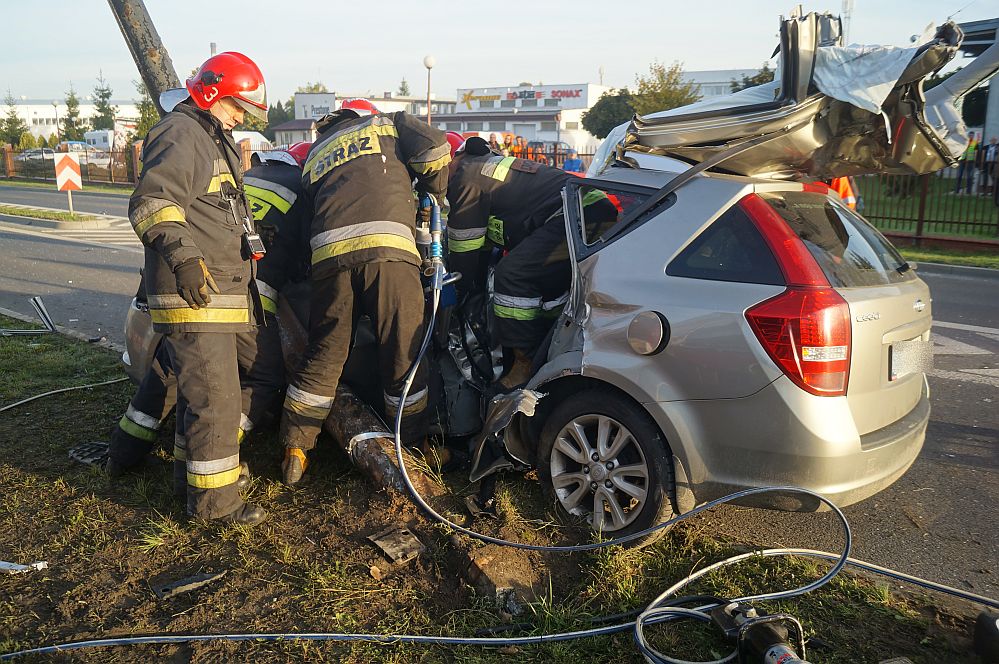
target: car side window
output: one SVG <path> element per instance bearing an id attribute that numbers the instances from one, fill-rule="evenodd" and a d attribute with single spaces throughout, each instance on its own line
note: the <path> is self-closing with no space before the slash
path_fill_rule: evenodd
<path id="1" fill-rule="evenodd" d="M 674 258 L 667 267 L 666 274 L 671 276 L 720 281 L 780 285 L 785 285 L 785 279 L 777 262 L 762 236 L 748 216 L 737 206 L 732 206 L 726 211 Z"/>
<path id="2" fill-rule="evenodd" d="M 647 195 L 608 188 L 599 188 L 587 185 L 579 188 L 578 192 L 581 214 L 583 242 L 588 246 L 596 244 L 619 222 L 632 211 L 648 199 Z"/>

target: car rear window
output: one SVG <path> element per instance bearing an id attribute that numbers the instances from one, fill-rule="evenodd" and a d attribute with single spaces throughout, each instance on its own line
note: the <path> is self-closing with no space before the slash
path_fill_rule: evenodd
<path id="1" fill-rule="evenodd" d="M 785 278 L 766 242 L 749 217 L 738 205 L 727 210 L 696 238 L 667 266 L 666 273 L 672 276 L 721 281 L 781 285 L 785 285 Z"/>
<path id="2" fill-rule="evenodd" d="M 869 223 L 850 209 L 821 194 L 805 192 L 772 192 L 760 194 L 780 215 L 800 238 L 834 287 L 857 287 L 883 285 L 911 280 L 916 277 L 894 247 Z"/>

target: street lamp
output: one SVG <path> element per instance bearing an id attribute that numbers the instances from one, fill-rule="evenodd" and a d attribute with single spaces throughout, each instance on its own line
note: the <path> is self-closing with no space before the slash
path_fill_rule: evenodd
<path id="1" fill-rule="evenodd" d="M 429 126 L 431 123 L 431 70 L 436 63 L 436 61 L 433 55 L 428 55 L 423 58 L 423 63 L 427 70 L 427 122 Z"/>
<path id="2" fill-rule="evenodd" d="M 59 129 L 58 106 L 58 101 L 53 101 L 52 103 L 55 113 L 57 142 L 61 142 L 61 137 Z"/>

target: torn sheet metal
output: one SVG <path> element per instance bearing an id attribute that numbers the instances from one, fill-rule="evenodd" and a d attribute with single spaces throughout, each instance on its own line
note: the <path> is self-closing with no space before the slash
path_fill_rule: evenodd
<path id="1" fill-rule="evenodd" d="M 414 559 L 426 550 L 425 546 L 412 532 L 409 528 L 392 526 L 366 538 L 377 546 L 394 564 L 403 564 Z"/>
<path id="2" fill-rule="evenodd" d="M 46 561 L 39 561 L 25 565 L 4 561 L 0 561 L 0 574 L 17 574 L 45 569 L 49 566 Z"/>
<path id="3" fill-rule="evenodd" d="M 39 318 L 40 318 L 45 329 L 0 329 L 0 336 L 35 335 L 53 333 L 58 331 L 42 300 L 39 296 L 33 296 L 29 301 Z"/>
<path id="4" fill-rule="evenodd" d="M 515 462 L 525 466 L 530 466 L 530 452 L 524 445 L 518 445 L 516 449 L 510 449 L 504 442 L 502 435 L 503 430 L 510 425 L 518 413 L 530 418 L 534 415 L 537 404 L 544 395 L 532 390 L 520 389 L 493 397 L 488 406 L 485 424 L 476 438 L 475 449 L 470 475 L 470 481 L 475 481 L 506 468 L 513 468 Z"/>
<path id="5" fill-rule="evenodd" d="M 157 597 L 162 600 L 170 598 L 180 594 L 195 590 L 221 578 L 227 574 L 227 569 L 220 572 L 200 574 L 188 577 L 166 584 L 158 584 L 153 586 L 153 590 Z"/>

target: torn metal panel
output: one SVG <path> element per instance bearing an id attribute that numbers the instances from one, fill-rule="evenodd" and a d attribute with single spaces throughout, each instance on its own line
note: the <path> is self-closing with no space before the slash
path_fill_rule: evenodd
<path id="1" fill-rule="evenodd" d="M 519 413 L 529 418 L 534 415 L 537 404 L 544 395 L 532 390 L 521 389 L 495 396 L 489 403 L 485 423 L 475 442 L 475 448 L 470 475 L 470 481 L 475 481 L 506 468 L 514 468 L 516 464 L 530 466 L 531 453 L 519 438 L 513 436 L 506 440 L 503 435 L 504 431 Z"/>
<path id="2" fill-rule="evenodd" d="M 824 45 L 837 34 L 830 26 L 839 19 L 814 13 L 782 21 L 779 78 L 774 83 L 680 108 L 635 118 L 616 147 L 619 160 L 628 152 L 662 155 L 697 164 L 727 151 L 747 138 L 779 133 L 777 140 L 764 142 L 716 164 L 719 171 L 749 176 L 782 179 L 820 179 L 870 173 L 923 174 L 952 164 L 957 156 L 924 116 L 923 79 L 949 62 L 956 54 L 963 35 L 954 23 L 943 24 L 924 44 L 905 49 Z"/>
<path id="3" fill-rule="evenodd" d="M 425 551 L 426 547 L 413 533 L 410 529 L 405 527 L 401 528 L 392 526 L 367 538 L 381 550 L 393 563 L 400 565 L 413 560 Z"/>
<path id="4" fill-rule="evenodd" d="M 188 577 L 166 584 L 157 584 L 153 587 L 153 591 L 160 600 L 168 599 L 177 595 L 192 591 L 202 587 L 227 575 L 227 569 L 220 572 L 200 574 Z"/>
<path id="5" fill-rule="evenodd" d="M 0 573 L 5 574 L 17 574 L 45 569 L 49 566 L 44 560 L 25 565 L 4 561 L 0 561 Z"/>

